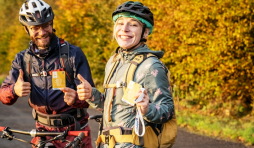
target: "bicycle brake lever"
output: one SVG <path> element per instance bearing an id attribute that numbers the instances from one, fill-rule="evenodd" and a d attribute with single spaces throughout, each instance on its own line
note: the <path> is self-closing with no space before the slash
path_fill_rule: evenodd
<path id="1" fill-rule="evenodd" d="M 9 127 L 7 127 L 2 131 L 3 133 L 1 136 L 1 138 L 5 138 L 9 140 L 11 140 L 16 137 L 11 133 L 13 132 L 9 131 L 8 132 Z"/>
<path id="2" fill-rule="evenodd" d="M 84 137 L 85 136 L 83 132 L 81 132 L 81 134 L 80 132 L 78 136 L 74 138 L 75 139 L 64 147 L 65 148 L 70 148 L 68 147 L 73 146 L 75 148 L 81 143 L 82 143 L 82 141 Z"/>

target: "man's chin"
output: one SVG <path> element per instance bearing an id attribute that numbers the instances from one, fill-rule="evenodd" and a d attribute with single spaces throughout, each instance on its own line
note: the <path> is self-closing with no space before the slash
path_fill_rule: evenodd
<path id="1" fill-rule="evenodd" d="M 49 41 L 48 43 L 35 43 L 38 49 L 45 49 L 49 47 L 50 45 Z"/>

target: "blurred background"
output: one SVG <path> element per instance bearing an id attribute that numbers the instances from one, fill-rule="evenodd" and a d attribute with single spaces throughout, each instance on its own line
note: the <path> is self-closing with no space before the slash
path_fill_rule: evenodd
<path id="1" fill-rule="evenodd" d="M 164 56 L 161 60 L 169 69 L 171 73 L 171 81 L 174 92 L 175 103 L 179 127 L 186 129 L 189 131 L 239 142 L 249 145 L 254 145 L 254 98 L 254 70 L 253 66 L 254 60 L 254 27 L 254 1 L 250 0 L 148 0 L 140 0 L 142 3 L 150 8 L 154 15 L 155 24 L 153 33 L 149 37 L 147 44 L 153 50 L 161 50 L 165 52 Z M 104 76 L 104 68 L 107 61 L 117 47 L 117 43 L 112 38 L 113 23 L 112 18 L 112 13 L 118 5 L 126 1 L 120 0 L 44 0 L 52 7 L 55 14 L 54 27 L 56 30 L 56 35 L 81 48 L 86 55 L 92 71 L 92 75 L 97 88 L 103 91 L 102 85 Z M 12 61 L 17 53 L 28 48 L 30 39 L 19 22 L 18 17 L 19 10 L 24 0 L 0 0 L 0 85 L 10 69 Z"/>

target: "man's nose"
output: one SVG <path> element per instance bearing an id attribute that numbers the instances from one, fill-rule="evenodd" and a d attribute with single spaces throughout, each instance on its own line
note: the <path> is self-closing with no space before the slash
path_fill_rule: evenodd
<path id="1" fill-rule="evenodd" d="M 42 35 L 45 34 L 46 34 L 46 32 L 43 27 L 40 27 L 39 31 L 38 29 L 38 33 Z"/>

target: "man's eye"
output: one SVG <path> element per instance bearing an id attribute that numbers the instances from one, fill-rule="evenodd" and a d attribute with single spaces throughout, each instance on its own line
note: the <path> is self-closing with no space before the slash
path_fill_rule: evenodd
<path id="1" fill-rule="evenodd" d="M 50 25 L 45 25 L 41 27 L 44 29 L 46 28 Z"/>
<path id="2" fill-rule="evenodd" d="M 38 30 L 40 28 L 38 27 L 32 27 L 31 30 Z"/>
<path id="3" fill-rule="evenodd" d="M 119 23 L 116 25 L 123 25 L 123 23 Z"/>

